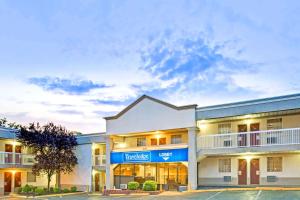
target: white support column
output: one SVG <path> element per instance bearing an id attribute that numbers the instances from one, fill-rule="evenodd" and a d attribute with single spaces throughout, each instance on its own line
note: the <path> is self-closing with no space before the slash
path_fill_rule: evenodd
<path id="1" fill-rule="evenodd" d="M 106 189 L 113 189 L 113 171 L 110 161 L 110 155 L 112 147 L 112 140 L 109 135 L 108 137 L 107 135 L 106 142 Z"/>
<path id="2" fill-rule="evenodd" d="M 198 128 L 196 127 L 190 127 L 192 128 L 188 128 L 188 189 L 191 190 L 196 190 L 197 188 L 197 181 L 198 177 L 197 172 L 197 147 L 196 145 Z"/>

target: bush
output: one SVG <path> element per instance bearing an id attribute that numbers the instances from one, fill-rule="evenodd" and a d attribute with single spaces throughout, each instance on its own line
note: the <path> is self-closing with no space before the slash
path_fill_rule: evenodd
<path id="1" fill-rule="evenodd" d="M 128 189 L 131 190 L 137 190 L 139 187 L 139 183 L 134 181 L 130 182 L 128 182 Z"/>
<path id="2" fill-rule="evenodd" d="M 49 192 L 53 193 L 54 192 L 54 188 L 52 187 L 50 187 L 49 190 Z"/>
<path id="3" fill-rule="evenodd" d="M 143 190 L 146 191 L 153 191 L 157 190 L 157 183 L 155 181 L 149 180 L 147 181 L 145 181 L 143 185 Z"/>
<path id="4" fill-rule="evenodd" d="M 64 190 L 63 188 L 63 193 L 67 193 L 71 191 L 70 190 L 66 188 Z"/>
<path id="5" fill-rule="evenodd" d="M 14 190 L 15 192 L 19 194 L 22 193 L 22 187 L 16 187 Z"/>
<path id="6" fill-rule="evenodd" d="M 60 193 L 61 192 L 60 188 L 55 187 L 53 191 L 55 192 L 53 193 Z"/>
<path id="7" fill-rule="evenodd" d="M 71 192 L 77 192 L 77 188 L 78 187 L 75 186 L 71 187 Z"/>
<path id="8" fill-rule="evenodd" d="M 32 186 L 29 186 L 27 183 L 22 189 L 23 194 L 24 193 L 28 193 L 32 192 Z"/>
<path id="9" fill-rule="evenodd" d="M 37 187 L 35 190 L 36 195 L 41 195 L 45 194 L 45 189 L 42 187 Z"/>

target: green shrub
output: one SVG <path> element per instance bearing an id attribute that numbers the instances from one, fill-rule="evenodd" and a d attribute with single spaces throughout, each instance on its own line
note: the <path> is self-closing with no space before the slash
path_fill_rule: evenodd
<path id="1" fill-rule="evenodd" d="M 60 193 L 61 192 L 60 188 L 55 187 L 54 189 L 54 193 Z"/>
<path id="2" fill-rule="evenodd" d="M 54 192 L 54 188 L 52 187 L 50 187 L 49 190 L 49 192 L 53 193 Z"/>
<path id="3" fill-rule="evenodd" d="M 22 191 L 22 187 L 17 187 L 13 190 L 17 193 L 20 194 Z"/>
<path id="4" fill-rule="evenodd" d="M 37 187 L 35 190 L 36 195 L 41 195 L 45 194 L 45 189 L 42 187 Z"/>
<path id="5" fill-rule="evenodd" d="M 75 186 L 71 187 L 71 192 L 77 192 L 77 188 L 78 187 Z"/>
<path id="6" fill-rule="evenodd" d="M 65 188 L 64 190 L 63 188 L 63 193 L 69 193 L 71 191 L 67 188 Z"/>
<path id="7" fill-rule="evenodd" d="M 23 194 L 24 193 L 28 193 L 32 192 L 32 186 L 29 186 L 27 183 L 22 189 Z"/>
<path id="8" fill-rule="evenodd" d="M 149 180 L 147 181 L 145 181 L 143 185 L 143 190 L 146 191 L 153 191 L 157 190 L 157 183 L 155 181 Z"/>
<path id="9" fill-rule="evenodd" d="M 139 183 L 134 181 L 130 182 L 128 182 L 128 189 L 131 190 L 137 190 L 139 187 Z"/>

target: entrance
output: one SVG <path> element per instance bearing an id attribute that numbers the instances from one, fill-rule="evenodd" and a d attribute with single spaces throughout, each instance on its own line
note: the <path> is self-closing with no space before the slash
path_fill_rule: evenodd
<path id="1" fill-rule="evenodd" d="M 97 192 L 102 192 L 104 188 L 105 182 L 105 173 L 102 171 L 98 172 L 96 172 L 94 176 L 94 191 Z"/>
<path id="2" fill-rule="evenodd" d="M 20 187 L 21 187 L 21 172 L 15 172 L 14 177 L 14 186 L 15 188 Z"/>
<path id="3" fill-rule="evenodd" d="M 238 146 L 243 147 L 247 146 L 247 135 L 245 134 L 239 134 L 238 137 Z M 245 124 L 240 124 L 242 125 L 238 125 L 238 131 L 239 133 L 246 132 L 247 132 L 247 125 Z"/>
<path id="4" fill-rule="evenodd" d="M 16 145 L 15 148 L 15 154 L 16 152 L 15 157 L 15 163 L 17 164 L 21 164 L 21 159 L 22 147 L 20 145 Z"/>
<path id="5" fill-rule="evenodd" d="M 260 179 L 259 170 L 259 159 L 252 159 L 250 163 L 250 184 L 259 184 L 259 177 Z"/>
<path id="6" fill-rule="evenodd" d="M 167 190 L 177 190 L 179 186 L 186 186 L 188 182 L 188 173 L 187 166 L 181 163 L 145 163 L 141 164 L 121 164 L 117 165 L 114 169 L 114 183 L 115 187 L 119 189 L 121 184 L 126 184 L 130 181 L 134 181 L 139 182 L 141 187 L 143 183 L 147 180 L 155 180 L 158 184 L 158 189 Z"/>
<path id="7" fill-rule="evenodd" d="M 13 152 L 12 154 L 13 150 L 13 145 L 9 144 L 5 144 L 5 153 L 6 151 L 5 156 L 5 162 L 6 164 L 10 164 L 13 163 Z"/>
<path id="8" fill-rule="evenodd" d="M 250 124 L 250 131 L 255 133 L 251 133 L 250 140 L 251 147 L 252 146 L 256 146 L 260 145 L 260 139 L 259 134 L 261 133 L 257 133 L 254 131 L 259 131 L 259 123 L 252 123 L 254 124 Z"/>
<path id="9" fill-rule="evenodd" d="M 10 189 L 12 189 L 11 185 L 12 187 L 12 173 L 10 172 L 4 172 L 4 191 L 5 193 L 9 193 L 13 190 Z"/>
<path id="10" fill-rule="evenodd" d="M 247 160 L 245 159 L 239 159 L 238 162 L 238 184 L 241 185 L 246 185 L 247 183 Z"/>

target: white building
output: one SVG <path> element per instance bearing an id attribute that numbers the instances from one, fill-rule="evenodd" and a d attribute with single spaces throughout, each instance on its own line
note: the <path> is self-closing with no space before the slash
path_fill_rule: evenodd
<path id="1" fill-rule="evenodd" d="M 161 190 L 176 190 L 181 186 L 185 186 L 189 189 L 195 189 L 199 186 L 230 186 L 246 185 L 250 186 L 289 185 L 300 185 L 300 94 L 289 95 L 206 107 L 196 107 L 198 105 L 176 106 L 145 95 L 138 99 L 115 116 L 106 117 L 106 133 L 91 134 L 78 136 L 78 147 L 76 151 L 79 163 L 71 174 L 62 176 L 62 183 L 63 187 L 77 186 L 80 190 L 97 192 L 105 189 L 120 188 L 121 184 L 126 184 L 130 181 L 136 181 L 142 183 L 146 180 L 155 180 Z M 13 154 L 12 159 L 16 159 L 20 153 L 16 146 L 12 145 L 13 152 L 6 146 L 14 141 L 13 136 L 0 130 L 3 158 L 0 157 L 0 190 L 8 192 L 3 185 L 10 185 L 11 192 L 16 185 L 14 181 L 9 182 L 5 177 L 5 172 L 12 172 L 11 180 L 19 180 L 16 172 L 21 172 L 21 185 L 27 184 L 30 174 L 30 164 L 26 164 L 30 157 L 26 152 L 22 152 L 22 165 L 17 159 L 8 164 L 7 156 Z M 43 184 L 43 180 L 35 182 L 35 184 Z"/>

